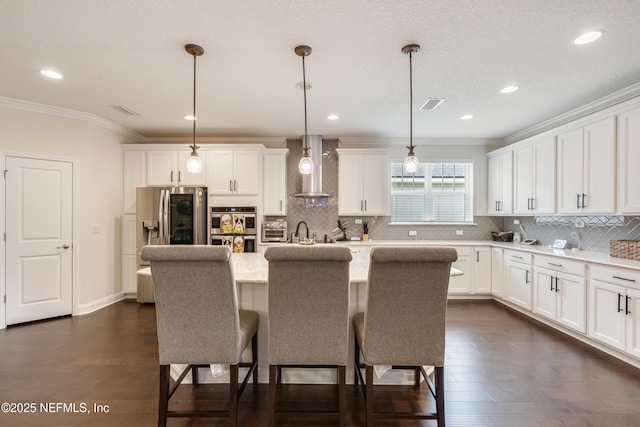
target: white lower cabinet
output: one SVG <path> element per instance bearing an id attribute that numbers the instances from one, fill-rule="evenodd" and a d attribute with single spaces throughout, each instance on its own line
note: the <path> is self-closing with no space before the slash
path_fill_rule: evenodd
<path id="1" fill-rule="evenodd" d="M 532 254 L 524 252 L 505 250 L 504 256 L 505 264 L 506 296 L 506 300 L 514 304 L 527 310 L 532 310 L 532 281 L 533 277 L 532 270 Z"/>
<path id="2" fill-rule="evenodd" d="M 493 296 L 503 299 L 505 298 L 504 282 L 504 249 L 495 247 L 491 248 L 491 252 L 492 250 L 491 259 L 491 292 Z"/>
<path id="3" fill-rule="evenodd" d="M 535 275 L 533 285 L 533 312 L 582 333 L 586 333 L 586 287 L 584 275 L 585 269 L 584 263 L 547 257 L 539 257 L 535 256 Z"/>
<path id="4" fill-rule="evenodd" d="M 490 247 L 475 247 L 474 263 L 473 292 L 477 294 L 491 294 L 492 290 L 492 253 Z"/>
<path id="5" fill-rule="evenodd" d="M 589 336 L 593 339 L 640 358 L 640 318 L 636 311 L 640 306 L 640 272 L 612 267 L 594 266 L 591 269 L 591 278 L 589 282 L 590 299 L 589 304 Z"/>
<path id="6" fill-rule="evenodd" d="M 454 247 L 459 255 L 457 261 L 452 264 L 452 267 L 462 271 L 463 275 L 451 277 L 449 283 L 449 294 L 471 294 L 473 287 L 473 276 L 474 266 L 472 263 L 472 259 L 473 247 L 465 246 Z"/>

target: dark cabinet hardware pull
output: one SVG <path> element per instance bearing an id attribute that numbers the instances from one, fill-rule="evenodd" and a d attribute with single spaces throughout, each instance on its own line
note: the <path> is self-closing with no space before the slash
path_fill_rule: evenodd
<path id="1" fill-rule="evenodd" d="M 553 291 L 554 291 L 553 282 L 553 276 L 550 276 L 550 290 Z"/>
<path id="2" fill-rule="evenodd" d="M 479 262 L 479 251 L 476 251 L 476 262 Z"/>
<path id="3" fill-rule="evenodd" d="M 635 282 L 637 280 L 633 279 L 630 279 L 618 276 L 611 276 L 615 279 L 619 279 L 625 281 L 631 282 Z"/>
<path id="4" fill-rule="evenodd" d="M 170 178 L 170 182 L 173 182 L 174 173 L 175 172 L 171 171 Z"/>
<path id="5" fill-rule="evenodd" d="M 529 271 L 527 270 L 525 270 L 526 274 L 525 280 L 525 284 L 528 284 L 529 282 Z"/>
<path id="6" fill-rule="evenodd" d="M 534 202 L 535 199 L 533 198 L 531 198 L 531 210 L 534 210 L 535 209 Z"/>
<path id="7" fill-rule="evenodd" d="M 558 278 L 556 275 L 555 280 L 555 292 L 559 292 L 558 282 Z"/>
<path id="8" fill-rule="evenodd" d="M 577 194 L 577 207 L 579 210 L 580 206 L 580 194 Z"/>
<path id="9" fill-rule="evenodd" d="M 513 258 L 519 259 L 523 259 L 523 257 L 521 256 L 512 255 Z"/>
<path id="10" fill-rule="evenodd" d="M 582 196 L 582 206 L 580 207 L 585 208 L 586 206 L 585 202 L 586 198 L 586 194 L 583 193 Z"/>
<path id="11" fill-rule="evenodd" d="M 181 171 L 178 171 L 178 182 L 182 181 L 181 180 Z"/>
<path id="12" fill-rule="evenodd" d="M 629 311 L 629 302 L 631 298 L 630 296 L 626 296 L 625 307 L 625 314 L 631 314 L 631 311 Z"/>
<path id="13" fill-rule="evenodd" d="M 560 264 L 559 264 L 548 262 L 548 264 L 556 267 L 561 267 L 564 265 Z"/>
<path id="14" fill-rule="evenodd" d="M 617 310 L 618 312 L 622 312 L 623 311 L 621 307 L 621 302 L 620 300 L 622 296 L 619 292 L 618 295 L 618 306 Z"/>

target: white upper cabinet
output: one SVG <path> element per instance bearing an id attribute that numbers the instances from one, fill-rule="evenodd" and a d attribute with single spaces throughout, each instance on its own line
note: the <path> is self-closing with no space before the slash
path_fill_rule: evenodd
<path id="1" fill-rule="evenodd" d="M 385 150 L 377 154 L 364 154 L 363 150 L 343 149 L 338 149 L 339 157 L 339 215 L 389 215 L 389 160 Z M 370 153 L 376 150 L 366 150 Z"/>
<path id="2" fill-rule="evenodd" d="M 557 188 L 558 212 L 563 214 L 598 213 L 615 213 L 616 159 L 615 151 L 616 145 L 615 117 L 610 117 L 580 128 L 563 133 L 558 136 L 557 154 L 557 164 L 558 172 Z"/>
<path id="3" fill-rule="evenodd" d="M 224 195 L 253 195 L 258 194 L 259 188 L 259 155 L 258 150 L 213 150 L 207 152 L 207 185 L 209 194 Z"/>
<path id="4" fill-rule="evenodd" d="M 619 115 L 617 124 L 618 128 L 617 140 L 618 144 L 618 198 L 618 212 L 624 214 L 636 214 L 640 213 L 640 191 L 638 191 L 638 184 L 640 181 L 640 109 L 636 109 Z"/>
<path id="5" fill-rule="evenodd" d="M 530 214 L 555 213 L 555 198 L 556 177 L 555 173 L 556 163 L 556 143 L 554 135 L 546 138 L 539 139 L 515 149 L 514 154 L 514 214 Z"/>
<path id="6" fill-rule="evenodd" d="M 267 150 L 263 157 L 263 203 L 264 215 L 286 215 L 287 211 L 287 185 L 286 160 L 289 150 L 287 149 Z"/>
<path id="7" fill-rule="evenodd" d="M 202 172 L 198 173 L 191 173 L 187 171 L 186 165 L 190 155 L 191 151 L 186 150 L 182 151 L 170 150 L 150 150 L 146 152 L 147 166 L 147 185 L 152 186 L 202 186 L 206 184 L 206 157 L 201 152 L 200 156 L 203 163 Z"/>
<path id="8" fill-rule="evenodd" d="M 512 172 L 513 168 L 513 162 L 512 151 L 508 151 L 500 154 L 490 154 L 488 160 L 488 213 L 495 215 L 505 215 L 512 214 L 512 206 L 513 202 L 512 198 L 513 182 Z"/>

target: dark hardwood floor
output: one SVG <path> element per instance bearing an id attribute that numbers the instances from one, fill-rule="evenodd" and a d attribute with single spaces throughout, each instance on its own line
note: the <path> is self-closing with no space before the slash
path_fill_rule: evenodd
<path id="1" fill-rule="evenodd" d="M 640 371 L 490 301 L 451 301 L 448 309 L 446 380 L 446 420 L 449 427 L 640 426 Z M 0 426 L 154 426 L 157 422 L 158 363 L 154 306 L 123 301 L 87 316 L 63 318 L 12 327 L 0 332 L 0 402 L 14 403 L 11 409 L 30 408 L 31 403 L 37 404 L 35 413 L 11 414 L 0 412 Z M 239 424 L 243 426 L 265 426 L 267 386 L 262 384 L 256 387 L 249 385 L 240 401 Z M 432 406 L 425 385 L 417 394 L 410 386 L 399 386 L 383 394 L 378 404 L 400 408 L 412 406 L 414 397 L 420 405 Z M 196 405 L 215 406 L 224 398 L 225 389 L 220 386 L 202 385 L 196 392 L 188 386 L 174 396 L 177 405 L 187 405 L 196 396 Z M 333 386 L 290 387 L 291 399 L 331 405 L 335 396 Z M 348 426 L 364 425 L 364 402 L 358 391 L 351 385 L 348 395 Z M 225 419 L 169 419 L 169 426 L 207 425 L 226 426 Z M 335 425 L 335 418 L 320 419 L 294 419 L 281 423 L 287 426 L 310 426 Z M 379 423 L 379 426 L 433 426 L 435 422 L 416 422 Z M 93 404 L 103 405 L 106 413 L 96 413 Z M 75 404 L 76 413 L 68 413 L 74 406 L 61 407 L 56 404 Z M 49 413 L 43 412 L 42 406 L 47 406 Z"/>

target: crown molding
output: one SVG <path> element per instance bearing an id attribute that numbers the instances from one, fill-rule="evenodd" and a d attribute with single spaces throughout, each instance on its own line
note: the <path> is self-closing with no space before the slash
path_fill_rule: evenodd
<path id="1" fill-rule="evenodd" d="M 136 141 L 143 141 L 145 137 L 137 133 L 116 124 L 93 114 L 70 109 L 42 104 L 21 100 L 0 96 L 0 107 L 42 114 L 52 116 L 84 121 L 90 123 L 121 135 L 129 139 Z"/>
<path id="2" fill-rule="evenodd" d="M 535 125 L 512 134 L 506 136 L 504 140 L 507 145 L 545 132 L 572 122 L 640 96 L 640 82 L 620 90 L 612 93 L 587 104 L 545 121 L 539 123 Z"/>
<path id="3" fill-rule="evenodd" d="M 286 138 L 274 137 L 234 137 L 208 136 L 199 136 L 195 139 L 197 144 L 222 144 L 245 145 L 263 145 L 268 148 L 287 148 Z M 143 137 L 142 143 L 147 144 L 173 144 L 178 143 L 182 144 L 186 143 L 189 144 L 193 142 L 193 136 L 179 136 L 177 137 Z"/>
<path id="4" fill-rule="evenodd" d="M 504 141 L 500 139 L 472 138 L 413 138 L 413 144 L 415 147 L 424 146 L 473 146 L 492 147 L 504 145 Z M 377 138 L 355 137 L 338 138 L 339 147 L 346 148 L 386 147 L 393 146 L 403 146 L 408 144 L 409 138 Z"/>

